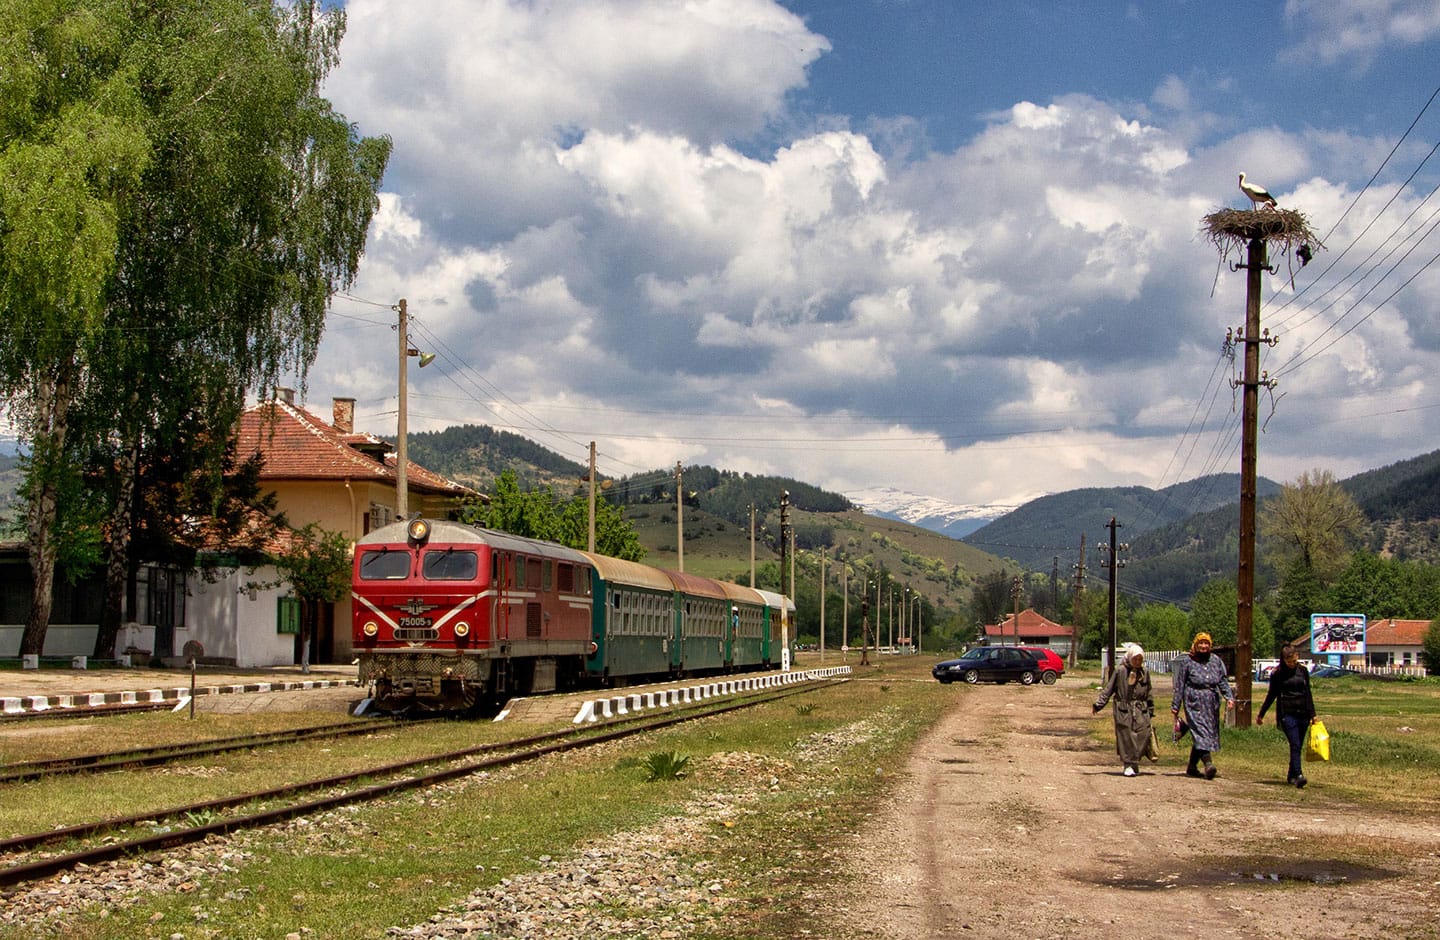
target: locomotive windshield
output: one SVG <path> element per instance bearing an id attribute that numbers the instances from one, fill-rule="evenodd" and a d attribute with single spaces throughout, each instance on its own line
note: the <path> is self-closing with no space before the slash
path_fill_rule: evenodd
<path id="1" fill-rule="evenodd" d="M 425 554 L 422 565 L 423 577 L 427 580 L 452 581 L 472 581 L 476 578 L 478 570 L 478 557 L 476 552 L 456 550 L 452 548 L 441 550 L 431 550 Z"/>
<path id="2" fill-rule="evenodd" d="M 373 550 L 363 552 L 360 567 L 360 576 L 362 580 L 403 580 L 408 576 L 410 567 L 410 555 L 407 551 L 387 550 Z"/>

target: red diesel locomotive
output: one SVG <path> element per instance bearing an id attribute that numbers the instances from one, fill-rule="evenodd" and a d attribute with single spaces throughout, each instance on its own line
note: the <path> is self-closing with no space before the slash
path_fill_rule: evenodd
<path id="1" fill-rule="evenodd" d="M 499 703 L 514 695 L 779 666 L 794 605 L 778 594 L 572 549 L 556 544 L 447 521 L 415 519 L 374 530 L 356 544 L 352 581 L 353 647 L 358 657 L 360 683 L 372 686 L 375 703 L 381 710 L 464 710 Z"/>

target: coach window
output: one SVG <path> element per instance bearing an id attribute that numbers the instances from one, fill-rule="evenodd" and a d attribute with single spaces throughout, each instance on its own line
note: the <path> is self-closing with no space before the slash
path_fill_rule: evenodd
<path id="1" fill-rule="evenodd" d="M 542 570 L 542 583 L 541 590 L 548 593 L 553 589 L 554 581 L 554 561 L 547 559 L 543 561 Z"/>
<path id="2" fill-rule="evenodd" d="M 527 558 L 525 561 L 525 582 L 524 586 L 532 590 L 537 590 L 542 588 L 542 578 L 541 573 L 542 567 L 540 559 L 532 558 Z"/>

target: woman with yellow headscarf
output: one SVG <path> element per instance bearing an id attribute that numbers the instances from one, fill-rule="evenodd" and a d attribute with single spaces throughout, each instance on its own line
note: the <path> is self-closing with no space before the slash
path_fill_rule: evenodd
<path id="1" fill-rule="evenodd" d="M 1220 748 L 1220 713 L 1221 701 L 1233 706 L 1234 695 L 1228 682 L 1227 669 L 1220 657 L 1212 654 L 1212 639 L 1208 633 L 1200 632 L 1193 639 L 1189 657 L 1181 661 L 1173 677 L 1172 714 L 1178 717 L 1182 704 L 1192 738 L 1192 744 L 1187 771 L 1188 776 L 1212 779 L 1218 774 L 1210 754 Z"/>

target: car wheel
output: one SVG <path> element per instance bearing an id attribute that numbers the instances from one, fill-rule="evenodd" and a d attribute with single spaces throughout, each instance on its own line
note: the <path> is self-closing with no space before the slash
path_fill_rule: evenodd
<path id="1" fill-rule="evenodd" d="M 1021 672 L 1020 680 L 1023 685 L 1033 685 L 1035 681 L 1035 674 L 1030 671 Z"/>
<path id="2" fill-rule="evenodd" d="M 964 680 L 967 684 L 976 684 L 979 680 L 979 674 L 977 670 L 972 669 L 966 671 L 963 676 Z"/>
<path id="3" fill-rule="evenodd" d="M 1058 676 L 1053 670 L 1046 670 L 1042 676 L 1042 682 L 1047 685 L 1052 685 L 1056 683 Z"/>

